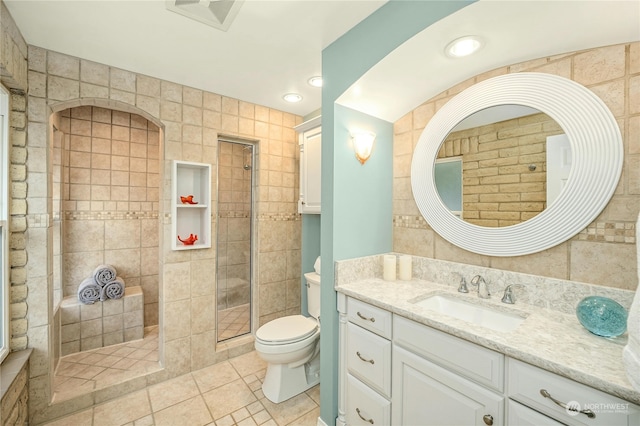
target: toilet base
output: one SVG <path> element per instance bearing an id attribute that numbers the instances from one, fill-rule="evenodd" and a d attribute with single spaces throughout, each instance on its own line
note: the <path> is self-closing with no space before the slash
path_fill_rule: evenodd
<path id="1" fill-rule="evenodd" d="M 267 399 L 275 403 L 279 403 L 291 398 L 307 390 L 316 385 L 320 382 L 320 373 L 319 368 L 320 360 L 317 354 L 313 359 L 306 363 L 297 367 L 291 368 L 286 364 L 268 364 L 267 370 L 262 387 L 263 393 Z"/>

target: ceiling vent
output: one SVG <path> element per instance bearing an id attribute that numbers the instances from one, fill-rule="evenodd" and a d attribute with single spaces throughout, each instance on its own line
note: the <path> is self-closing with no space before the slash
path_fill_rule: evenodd
<path id="1" fill-rule="evenodd" d="M 180 14 L 223 31 L 227 31 L 237 14 L 244 0 L 166 0 L 166 9 Z"/>

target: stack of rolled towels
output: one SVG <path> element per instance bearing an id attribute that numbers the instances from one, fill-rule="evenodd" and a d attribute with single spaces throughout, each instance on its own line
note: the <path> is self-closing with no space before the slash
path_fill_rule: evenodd
<path id="1" fill-rule="evenodd" d="M 117 276 L 116 269 L 110 265 L 104 264 L 96 267 L 91 276 L 83 280 L 78 287 L 78 300 L 84 304 L 92 304 L 99 300 L 103 302 L 108 299 L 118 299 L 123 297 L 125 289 L 125 283 L 123 279 Z"/>

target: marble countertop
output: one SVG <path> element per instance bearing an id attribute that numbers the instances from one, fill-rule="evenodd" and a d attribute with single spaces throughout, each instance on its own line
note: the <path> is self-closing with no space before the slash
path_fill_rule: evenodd
<path id="1" fill-rule="evenodd" d="M 634 390 L 627 378 L 622 360 L 622 351 L 627 342 L 626 333 L 619 338 L 607 339 L 592 334 L 583 327 L 575 316 L 518 302 L 509 306 L 500 301 L 502 294 L 493 294 L 490 299 L 480 299 L 472 290 L 467 294 L 459 293 L 450 287 L 423 280 L 401 281 L 387 281 L 377 278 L 370 278 L 336 286 L 337 291 L 423 324 L 531 364 L 616 396 L 636 404 L 640 404 L 640 393 Z M 489 306 L 493 309 L 517 313 L 527 318 L 514 332 L 498 332 L 426 309 L 414 303 L 435 294 L 449 295 L 458 299 Z"/>

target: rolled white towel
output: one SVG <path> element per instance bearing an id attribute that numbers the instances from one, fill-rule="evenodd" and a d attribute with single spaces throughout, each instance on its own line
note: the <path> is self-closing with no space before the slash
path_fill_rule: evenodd
<path id="1" fill-rule="evenodd" d="M 117 276 L 114 280 L 106 284 L 102 289 L 100 296 L 100 300 L 104 301 L 109 298 L 110 299 L 119 299 L 124 296 L 125 288 L 125 283 L 123 279 Z"/>
<path id="2" fill-rule="evenodd" d="M 89 277 L 81 282 L 78 288 L 78 299 L 81 303 L 86 304 L 92 304 L 100 299 L 102 290 L 101 286 L 96 283 L 93 277 Z"/>
<path id="3" fill-rule="evenodd" d="M 114 281 L 116 278 L 116 270 L 112 265 L 102 264 L 95 268 L 92 275 L 96 283 L 103 287 L 110 282 Z"/>

